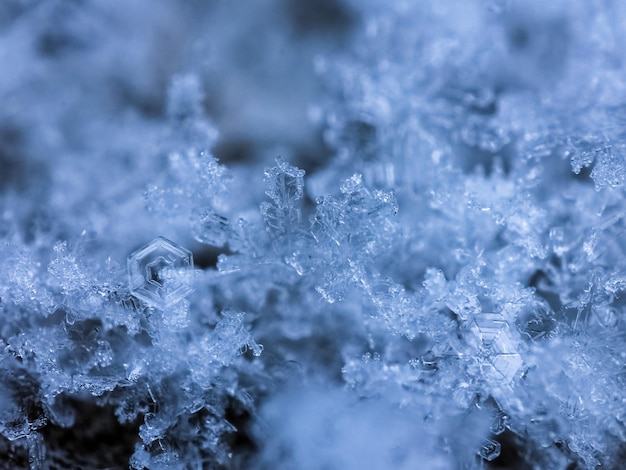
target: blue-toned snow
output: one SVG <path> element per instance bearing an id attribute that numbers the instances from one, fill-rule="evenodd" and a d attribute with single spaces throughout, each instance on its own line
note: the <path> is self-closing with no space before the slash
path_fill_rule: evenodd
<path id="1" fill-rule="evenodd" d="M 519 0 L 390 2 L 350 0 L 231 2 L 4 0 L 0 8 L 0 468 L 242 468 L 353 469 L 620 468 L 626 465 L 626 94 L 626 3 L 616 0 L 589 2 Z"/>

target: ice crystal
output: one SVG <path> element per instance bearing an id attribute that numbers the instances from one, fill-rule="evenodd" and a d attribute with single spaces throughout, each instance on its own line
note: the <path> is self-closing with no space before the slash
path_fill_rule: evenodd
<path id="1" fill-rule="evenodd" d="M 300 218 L 300 211 L 298 207 L 298 202 L 303 196 L 303 181 L 304 171 L 289 165 L 279 157 L 276 161 L 276 166 L 266 169 L 265 173 L 266 195 L 272 200 L 271 204 L 267 202 L 261 204 L 261 212 L 265 219 L 269 231 L 276 236 L 290 235 L 295 230 Z"/>
<path id="2" fill-rule="evenodd" d="M 197 241 L 210 245 L 217 246 L 224 246 L 227 242 L 229 238 L 229 223 L 228 219 L 220 215 L 209 209 L 201 210 L 196 209 L 192 212 L 191 221 L 191 229 L 193 234 Z"/>
<path id="3" fill-rule="evenodd" d="M 488 439 L 481 443 L 481 449 L 480 447 L 479 455 L 487 461 L 491 461 L 495 459 L 500 455 L 501 451 L 501 445 L 499 442 Z"/>
<path id="4" fill-rule="evenodd" d="M 158 237 L 147 245 L 130 254 L 128 258 L 129 284 L 131 293 L 151 306 L 161 309 L 169 306 L 179 301 L 191 293 L 194 289 L 193 278 L 193 271 L 194 267 L 192 253 L 180 246 L 162 237 Z"/>

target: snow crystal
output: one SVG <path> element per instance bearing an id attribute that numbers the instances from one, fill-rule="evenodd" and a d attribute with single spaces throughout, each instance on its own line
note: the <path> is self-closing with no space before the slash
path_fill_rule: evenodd
<path id="1" fill-rule="evenodd" d="M 177 245 L 163 237 L 158 237 L 148 244 L 132 253 L 128 256 L 129 285 L 131 293 L 151 306 L 160 309 L 167 307 L 179 301 L 190 294 L 194 290 L 193 277 L 193 260 L 192 253 L 181 246 Z"/>
<path id="2" fill-rule="evenodd" d="M 500 455 L 501 451 L 501 445 L 499 442 L 488 439 L 482 443 L 480 448 L 479 455 L 487 461 L 491 461 L 495 459 Z"/>

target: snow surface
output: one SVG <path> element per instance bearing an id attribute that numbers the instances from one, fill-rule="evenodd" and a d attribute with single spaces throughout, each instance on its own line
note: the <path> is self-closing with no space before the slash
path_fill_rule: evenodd
<path id="1" fill-rule="evenodd" d="M 228 2 L 3 0 L 0 11 L 0 468 L 37 468 L 464 469 L 590 469 L 626 467 L 626 194 L 626 3 L 615 0 L 591 2 L 520 0 L 369 1 L 349 0 Z"/>

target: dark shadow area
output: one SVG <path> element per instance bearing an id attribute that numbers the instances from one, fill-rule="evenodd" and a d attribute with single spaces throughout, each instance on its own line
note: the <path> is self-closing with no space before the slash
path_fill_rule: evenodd
<path id="1" fill-rule="evenodd" d="M 101 407 L 89 402 L 76 399 L 68 399 L 66 404 L 73 409 L 76 417 L 74 425 L 68 429 L 55 425 L 49 424 L 41 430 L 47 449 L 46 459 L 50 469 L 125 469 L 134 450 L 135 445 L 139 440 L 138 436 L 139 420 L 122 426 L 115 417 L 113 408 L 108 406 Z"/>
<path id="2" fill-rule="evenodd" d="M 285 4 L 288 16 L 297 34 L 307 35 L 312 34 L 340 34 L 348 31 L 355 25 L 355 13 L 346 5 L 340 0 L 317 0 L 314 2 L 305 2 L 298 0 L 282 0 Z"/>

